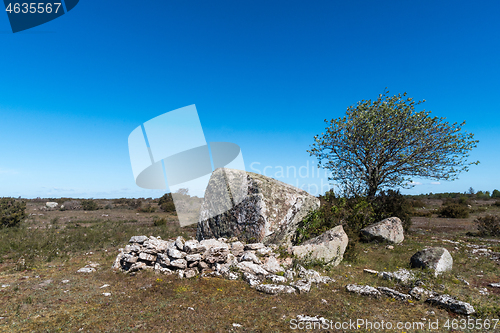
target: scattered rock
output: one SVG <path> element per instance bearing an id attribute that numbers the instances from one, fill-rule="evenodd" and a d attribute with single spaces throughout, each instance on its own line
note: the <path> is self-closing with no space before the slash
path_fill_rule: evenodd
<path id="1" fill-rule="evenodd" d="M 370 241 L 376 240 L 383 241 L 387 241 L 393 243 L 401 243 L 404 239 L 404 231 L 402 223 L 400 219 L 396 217 L 391 217 L 383 220 L 377 223 L 371 225 L 361 230 L 361 235 L 365 240 Z"/>
<path id="2" fill-rule="evenodd" d="M 455 298 L 449 295 L 445 294 L 446 295 L 442 295 L 429 298 L 424 302 L 429 303 L 435 306 L 441 307 L 456 313 L 468 315 L 475 313 L 475 309 L 468 303 L 456 300 Z"/>
<path id="3" fill-rule="evenodd" d="M 364 269 L 363 271 L 367 273 L 373 274 L 376 275 L 379 273 L 378 271 L 369 269 Z"/>
<path id="4" fill-rule="evenodd" d="M 387 280 L 394 280 L 397 282 L 402 283 L 404 284 L 409 282 L 410 281 L 415 279 L 415 275 L 412 272 L 405 269 L 399 269 L 398 271 L 392 272 L 379 272 L 378 275 L 380 277 Z"/>
<path id="5" fill-rule="evenodd" d="M 498 288 L 500 288 L 500 283 L 492 283 L 488 284 L 488 286 Z"/>
<path id="6" fill-rule="evenodd" d="M 245 245 L 244 250 L 248 251 L 249 250 L 258 250 L 266 247 L 265 246 L 263 243 L 250 243 Z"/>
<path id="7" fill-rule="evenodd" d="M 57 202 L 46 202 L 46 206 L 47 208 L 51 208 L 52 209 L 57 208 L 58 204 Z"/>
<path id="8" fill-rule="evenodd" d="M 438 296 L 438 293 L 424 289 L 420 287 L 415 287 L 410 290 L 409 294 L 416 299 L 419 300 L 424 297 L 431 297 Z"/>
<path id="9" fill-rule="evenodd" d="M 110 294 L 112 293 L 103 293 L 103 295 L 107 297 L 112 295 Z"/>
<path id="10" fill-rule="evenodd" d="M 134 243 L 141 244 L 149 238 L 147 236 L 132 236 L 130 240 L 129 239 L 129 243 Z"/>
<path id="11" fill-rule="evenodd" d="M 294 288 L 290 286 L 283 285 L 267 284 L 260 284 L 256 286 L 255 287 L 256 290 L 262 292 L 269 294 L 276 294 L 289 293 L 287 294 L 295 293 L 295 288 Z"/>
<path id="12" fill-rule="evenodd" d="M 81 268 L 76 272 L 81 273 L 91 273 L 96 271 L 95 268 L 89 267 L 85 267 Z"/>
<path id="13" fill-rule="evenodd" d="M 411 296 L 407 294 L 404 294 L 392 289 L 385 287 L 378 287 L 377 289 L 383 294 L 389 297 L 394 298 L 400 300 L 407 300 L 411 298 Z"/>
<path id="14" fill-rule="evenodd" d="M 431 247 L 420 251 L 416 253 L 411 257 L 410 262 L 412 268 L 427 268 L 433 270 L 435 275 L 436 276 L 443 272 L 452 270 L 453 260 L 449 252 L 445 248 L 439 247 Z"/>
<path id="15" fill-rule="evenodd" d="M 363 286 L 359 286 L 355 284 L 349 284 L 346 286 L 346 290 L 350 292 L 356 293 L 365 296 L 372 296 L 377 297 L 381 296 L 381 292 L 375 288 L 367 285 Z"/>
<path id="16" fill-rule="evenodd" d="M 248 261 L 252 262 L 256 264 L 261 264 L 261 262 L 253 252 L 247 251 L 243 253 L 239 260 L 242 261 Z"/>
<path id="17" fill-rule="evenodd" d="M 311 287 L 311 283 L 309 280 L 303 279 L 291 283 L 290 285 L 294 287 L 301 293 L 309 292 Z"/>
<path id="18" fill-rule="evenodd" d="M 312 316 L 302 315 L 297 315 L 296 319 L 298 323 L 299 322 L 309 322 L 314 323 L 329 324 L 328 320 L 327 320 L 323 317 L 318 318 L 318 316 L 310 317 Z"/>

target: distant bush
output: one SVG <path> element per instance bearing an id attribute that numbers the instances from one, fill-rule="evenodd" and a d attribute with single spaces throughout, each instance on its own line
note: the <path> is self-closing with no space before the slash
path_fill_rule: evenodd
<path id="1" fill-rule="evenodd" d="M 92 199 L 87 199 L 89 200 L 82 200 L 81 203 L 82 209 L 86 211 L 92 211 L 100 209 L 97 203 L 97 202 Z"/>
<path id="2" fill-rule="evenodd" d="M 493 191 L 491 195 L 491 198 L 500 198 L 500 191 L 496 189 L 494 190 Z"/>
<path id="3" fill-rule="evenodd" d="M 152 213 L 156 211 L 156 207 L 152 206 L 149 202 L 148 204 L 137 209 L 138 212 L 148 213 Z"/>
<path id="4" fill-rule="evenodd" d="M 412 207 L 421 208 L 425 206 L 424 202 L 420 199 L 419 198 L 411 200 L 410 199 L 409 203 Z"/>
<path id="5" fill-rule="evenodd" d="M 26 203 L 23 201 L 17 201 L 12 198 L 0 198 L 0 218 L 1 226 L 6 227 L 12 227 L 18 225 L 21 221 L 27 217 L 26 211 Z"/>
<path id="6" fill-rule="evenodd" d="M 442 207 L 438 210 L 438 215 L 439 217 L 450 218 L 468 218 L 469 216 L 469 210 L 467 206 L 462 205 L 454 203 L 452 204 L 448 204 Z"/>
<path id="7" fill-rule="evenodd" d="M 492 215 L 488 215 L 486 216 L 477 218 L 474 222 L 476 223 L 478 229 L 481 236 L 500 236 L 500 219 L 498 216 Z"/>
<path id="8" fill-rule="evenodd" d="M 161 226 L 166 225 L 167 221 L 165 218 L 154 218 L 153 221 L 154 226 Z"/>
<path id="9" fill-rule="evenodd" d="M 171 193 L 167 193 L 161 197 L 158 202 L 158 204 L 163 211 L 166 212 L 174 212 L 175 210 L 175 205 L 173 201 L 173 198 Z"/>

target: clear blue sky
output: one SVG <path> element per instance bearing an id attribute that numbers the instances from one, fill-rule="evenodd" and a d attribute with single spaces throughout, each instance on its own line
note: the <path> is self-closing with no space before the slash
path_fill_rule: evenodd
<path id="1" fill-rule="evenodd" d="M 241 147 L 247 170 L 261 170 L 268 165 L 267 174 L 273 177 L 279 168 L 309 166 L 309 174 L 315 162 L 306 151 L 324 127 L 323 119 L 342 117 L 347 107 L 363 99 L 374 99 L 388 87 L 391 94 L 407 92 L 411 98 L 428 100 L 421 107 L 451 122 L 467 121 L 466 130 L 475 134 L 480 143 L 470 159 L 482 161 L 457 181 L 432 184 L 430 180 L 415 180 L 421 183 L 405 193 L 465 191 L 471 186 L 477 190 L 500 189 L 500 143 L 500 37 L 500 4 L 496 1 L 335 1 L 169 1 L 82 1 L 69 13 L 53 21 L 25 32 L 12 34 L 6 13 L 0 13 L 1 64 L 0 79 L 0 196 L 45 197 L 159 197 L 162 191 L 141 189 L 135 185 L 128 153 L 127 138 L 131 131 L 144 122 L 165 112 L 196 103 L 207 141 L 233 142 Z M 303 187 L 326 179 L 321 171 L 321 177 L 277 177 L 283 181 Z"/>

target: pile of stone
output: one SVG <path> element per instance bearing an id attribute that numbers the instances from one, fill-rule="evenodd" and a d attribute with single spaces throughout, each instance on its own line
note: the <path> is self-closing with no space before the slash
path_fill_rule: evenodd
<path id="1" fill-rule="evenodd" d="M 278 247 L 272 244 L 267 246 L 262 243 L 252 243 L 246 244 L 235 239 L 228 240 L 223 238 L 198 241 L 193 239 L 186 241 L 182 236 L 169 240 L 163 240 L 159 237 L 133 236 L 125 248 L 120 249 L 112 268 L 130 274 L 134 274 L 141 270 L 150 270 L 167 275 L 175 274 L 180 278 L 192 278 L 198 276 L 220 276 L 233 280 L 242 278 L 256 290 L 270 294 L 304 292 L 308 292 L 313 284 L 334 282 L 331 278 L 324 276 L 313 270 L 308 270 L 299 265 L 295 269 L 291 268 L 292 262 L 291 258 L 281 258 L 275 251 Z"/>

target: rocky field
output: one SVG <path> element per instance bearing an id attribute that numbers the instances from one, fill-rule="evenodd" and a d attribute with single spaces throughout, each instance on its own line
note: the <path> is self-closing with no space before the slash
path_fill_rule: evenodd
<path id="1" fill-rule="evenodd" d="M 385 331 L 449 331 L 445 325 L 457 332 L 478 332 L 477 322 L 491 322 L 488 331 L 500 331 L 500 324 L 494 329 L 495 320 L 500 318 L 500 291 L 499 284 L 500 240 L 476 237 L 474 219 L 487 213 L 499 213 L 500 209 L 485 202 L 472 203 L 473 214 L 467 219 L 438 218 L 435 214 L 428 217 L 412 217 L 413 225 L 401 243 L 365 242 L 348 249 L 338 266 L 325 266 L 298 258 L 292 250 L 234 239 L 222 239 L 197 243 L 189 240 L 196 238 L 196 226 L 180 229 L 174 213 L 154 212 L 157 203 L 150 202 L 151 212 L 139 211 L 112 201 L 98 201 L 100 209 L 89 211 L 78 209 L 62 210 L 45 208 L 45 201 L 30 201 L 27 206 L 28 218 L 20 227 L 0 230 L 0 295 L 2 302 L 0 309 L 0 332 L 119 332 L 136 331 L 169 332 L 282 332 L 321 325 L 329 331 L 369 331 L 368 323 L 392 322 L 393 328 Z M 445 248 L 453 259 L 452 269 L 436 276 L 433 270 L 413 268 L 410 263 L 412 256 L 427 247 Z M 442 203 L 438 200 L 425 202 L 425 210 L 431 211 Z M 404 329 L 395 329 L 398 322 L 411 324 Z M 473 320 L 474 326 L 461 326 L 464 320 Z M 212 250 L 211 256 L 205 253 L 212 248 L 224 248 L 228 250 Z M 142 268 L 130 269 L 138 262 L 143 262 Z M 152 243 L 160 244 L 152 250 Z M 235 265 L 225 265 L 232 260 Z"/>

